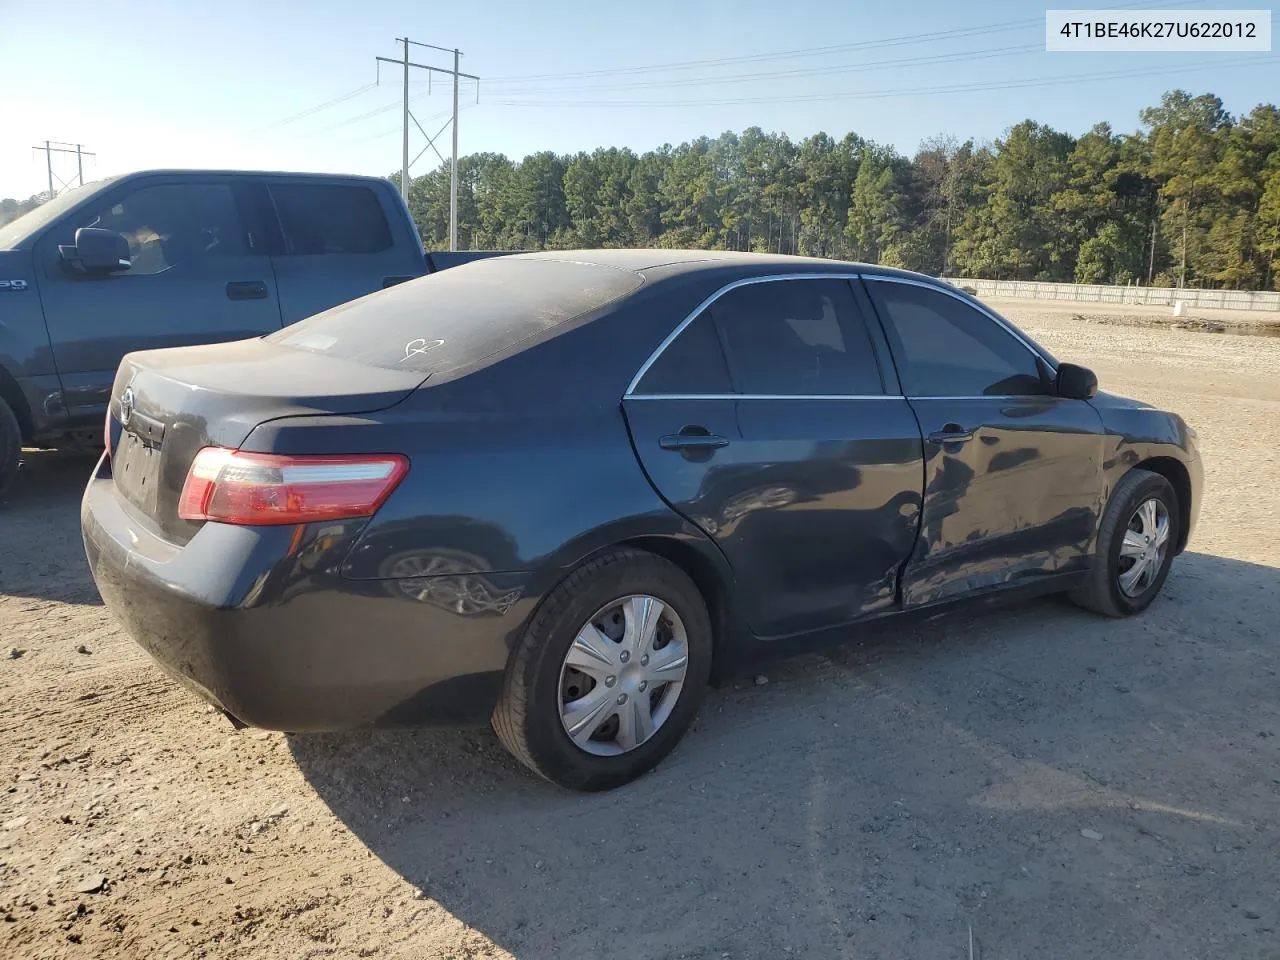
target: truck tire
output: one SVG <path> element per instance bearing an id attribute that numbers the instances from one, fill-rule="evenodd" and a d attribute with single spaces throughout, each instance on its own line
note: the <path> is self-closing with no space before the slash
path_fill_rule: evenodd
<path id="1" fill-rule="evenodd" d="M 22 444 L 21 431 L 16 417 L 11 408 L 4 400 L 0 400 L 0 495 L 3 495 L 17 474 L 21 455 Z"/>

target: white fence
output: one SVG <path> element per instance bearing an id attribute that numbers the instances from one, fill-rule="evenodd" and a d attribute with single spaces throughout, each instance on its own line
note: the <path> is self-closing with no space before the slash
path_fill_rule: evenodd
<path id="1" fill-rule="evenodd" d="M 1233 290 L 1213 290 L 1079 284 L 958 278 L 943 278 L 946 282 L 976 291 L 976 296 L 995 298 L 1017 298 L 1166 306 L 1172 307 L 1175 301 L 1182 301 L 1187 308 L 1247 310 L 1280 312 L 1280 292 L 1260 292 Z"/>

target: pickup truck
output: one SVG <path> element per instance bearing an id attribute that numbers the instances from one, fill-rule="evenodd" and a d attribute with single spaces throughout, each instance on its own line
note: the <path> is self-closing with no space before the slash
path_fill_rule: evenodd
<path id="1" fill-rule="evenodd" d="M 130 351 L 257 337 L 336 305 L 392 285 L 495 252 L 428 254 L 395 185 L 382 178 L 286 173 L 166 170 L 140 172 L 107 179 L 70 190 L 0 228 L 0 494 L 16 474 L 22 447 L 100 447 L 103 421 L 112 383 L 121 358 Z"/>

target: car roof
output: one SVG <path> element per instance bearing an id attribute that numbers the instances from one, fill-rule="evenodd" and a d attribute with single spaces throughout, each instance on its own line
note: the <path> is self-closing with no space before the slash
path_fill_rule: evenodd
<path id="1" fill-rule="evenodd" d="M 761 272 L 820 272 L 825 267 L 835 272 L 908 277 L 941 284 L 936 278 L 904 270 L 861 262 L 799 256 L 712 250 L 645 248 L 618 248 L 547 251 L 512 254 L 520 259 L 576 262 L 632 271 L 639 273 L 662 268 L 663 275 L 694 272 L 729 267 L 756 268 Z"/>
<path id="2" fill-rule="evenodd" d="M 157 168 L 133 171 L 103 179 L 105 180 L 123 180 L 141 176 L 174 175 L 272 177 L 282 177 L 328 181 L 336 180 L 390 183 L 385 177 L 344 173 L 301 172 L 293 171 L 241 169 L 173 168 Z"/>

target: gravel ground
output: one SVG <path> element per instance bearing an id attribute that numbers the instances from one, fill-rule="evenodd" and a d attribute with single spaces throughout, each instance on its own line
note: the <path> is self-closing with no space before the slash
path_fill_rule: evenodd
<path id="1" fill-rule="evenodd" d="M 673 757 L 637 784 L 607 795 L 575 796 L 534 780 L 507 758 L 487 731 L 380 732 L 316 737 L 239 732 L 162 676 L 105 615 L 84 565 L 76 520 L 85 459 L 33 454 L 0 513 L 0 957 L 761 958 L 1280 958 L 1280 653 L 1280 516 L 1273 491 L 1280 472 L 1280 340 L 1080 323 L 1059 307 L 1016 301 L 999 304 L 1058 355 L 1094 365 L 1105 387 L 1178 410 L 1200 431 L 1208 482 L 1199 530 L 1154 607 L 1136 620 L 1102 621 L 1053 598 L 987 615 L 856 635 L 850 646 L 769 666 L 768 681 L 711 690 L 695 727 Z"/>

